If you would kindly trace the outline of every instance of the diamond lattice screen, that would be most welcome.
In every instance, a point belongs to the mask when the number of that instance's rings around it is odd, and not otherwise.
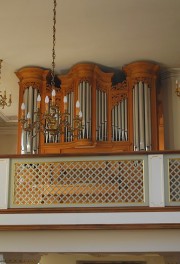
[[[180,159],[169,159],[169,183],[170,201],[173,202],[180,202]]]
[[[143,160],[102,161],[98,160],[94,161],[74,161],[52,162],[24,163],[15,163],[14,187],[13,194],[13,205],[25,205],[38,206],[42,205],[67,206],[85,206],[112,205],[126,203],[135,204],[144,202],[144,174],[143,176],[144,167]]]

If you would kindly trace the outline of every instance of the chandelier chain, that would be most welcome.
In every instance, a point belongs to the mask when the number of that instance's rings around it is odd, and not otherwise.
[[[2,61],[4,60],[0,59],[0,83],[1,81],[1,73]]]
[[[55,51],[56,37],[56,10],[57,2],[58,1],[54,0],[53,16],[53,41],[52,56],[52,78],[51,85],[54,86],[55,84],[55,79],[54,81],[55,75],[55,59],[56,55]]]

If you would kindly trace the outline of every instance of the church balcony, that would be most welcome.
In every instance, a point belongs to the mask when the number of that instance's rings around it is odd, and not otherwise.
[[[144,225],[154,228],[158,226],[169,228],[169,225],[180,228],[180,151],[159,151],[157,152],[140,152],[122,153],[91,155],[23,155],[1,156],[0,161],[0,230],[14,228],[14,221],[16,222],[15,226],[21,228],[31,226],[35,228],[40,225],[43,229],[48,226],[52,228],[90,228],[115,227],[117,228],[124,227],[130,228],[135,227],[143,228]]]

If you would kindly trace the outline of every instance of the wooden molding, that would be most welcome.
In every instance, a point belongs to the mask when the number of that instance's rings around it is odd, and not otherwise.
[[[52,230],[144,230],[163,229],[180,229],[180,224],[119,224],[113,225],[98,224],[94,225],[1,225],[0,227],[0,231],[38,231],[47,230],[45,231]]]
[[[127,212],[131,213],[136,212],[179,212],[180,210],[180,206],[176,206],[178,207],[120,207],[100,207],[102,208],[96,207],[90,207],[62,208],[20,208],[2,209],[0,210],[0,214],[32,214],[47,213],[51,214],[56,213],[116,213],[114,212],[122,213]]]

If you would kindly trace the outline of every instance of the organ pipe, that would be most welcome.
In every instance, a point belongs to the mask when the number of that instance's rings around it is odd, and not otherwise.
[[[134,129],[133,127],[134,135],[134,150],[151,150],[151,120],[150,111],[151,113],[150,106],[150,89],[146,83],[138,82],[133,89],[133,123]]]
[[[127,99],[126,97],[124,101],[125,107],[125,112],[124,116],[125,120],[125,141],[129,140],[128,139],[128,119],[127,104]]]
[[[135,100],[135,111],[134,115],[135,119],[135,150],[138,151],[139,151],[139,109],[138,105],[139,107],[138,94],[138,86],[136,83],[135,88],[135,93],[134,91]]]
[[[140,132],[139,139],[139,148],[140,150],[144,150],[145,148],[145,143],[144,132],[145,128],[144,123],[144,90],[143,83],[141,82],[139,82],[139,88],[138,86],[139,90],[139,134]]]
[[[151,96],[151,92],[149,86],[148,88],[148,120],[149,126],[148,124],[149,128],[149,145],[147,145],[147,150],[151,150],[152,141],[151,128],[152,130],[151,119],[151,101],[150,103]]]
[[[133,150],[136,151],[136,144],[135,146],[136,142],[136,130],[135,115],[135,89],[133,89],[133,139],[134,145],[133,146]]]
[[[115,141],[127,141],[128,139],[128,126],[127,128],[128,120],[128,115],[127,104],[127,100],[125,97],[123,100],[113,107],[112,112],[112,140]]]
[[[37,142],[39,135],[36,136],[36,132],[35,127],[33,131],[32,146],[32,150],[33,154],[37,153]],[[36,88],[35,88],[33,92],[34,92],[33,95],[33,112],[36,112],[37,110],[37,100],[38,92]],[[37,117],[35,114],[33,117],[33,121],[35,122],[37,121]]]

